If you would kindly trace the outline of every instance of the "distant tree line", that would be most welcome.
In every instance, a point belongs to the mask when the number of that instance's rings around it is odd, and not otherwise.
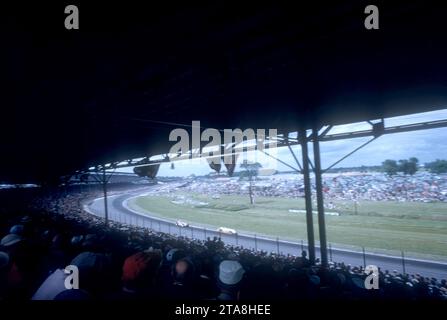
[[[438,159],[434,161],[429,163],[427,163],[425,164],[425,168],[431,172],[437,174],[443,173],[447,173],[447,160],[442,160]]]
[[[388,159],[382,162],[382,171],[389,175],[394,175],[400,172],[411,175],[415,174],[418,170],[418,164],[419,162],[417,158],[413,157],[406,160],[401,160],[397,161]],[[447,173],[447,160],[442,160],[438,159],[435,161],[424,164],[425,169],[432,173],[438,174],[443,173]]]
[[[398,172],[402,172],[402,173],[411,175],[415,174],[418,170],[418,165],[419,161],[416,157],[412,157],[407,160],[408,159],[402,159],[397,161],[388,159],[383,162],[382,163],[382,171],[391,176],[397,174]]]
[[[331,173],[336,173],[355,172],[360,172],[364,173],[368,172],[381,171],[382,167],[382,166],[379,165],[375,166],[371,166],[361,165],[363,166],[348,167],[344,167],[332,168],[324,172]]]

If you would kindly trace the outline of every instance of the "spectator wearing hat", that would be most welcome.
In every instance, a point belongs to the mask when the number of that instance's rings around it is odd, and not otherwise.
[[[37,290],[32,297],[32,300],[52,300],[60,293],[65,290],[65,280],[67,276],[63,269],[57,269],[50,275],[44,281]]]
[[[10,234],[16,234],[20,236],[23,236],[24,232],[24,225],[18,224],[20,225],[15,225],[10,228]]]
[[[158,276],[158,281],[161,287],[163,284],[170,283],[172,280],[172,266],[180,259],[185,257],[186,255],[184,251],[180,249],[176,248],[171,248],[173,249],[169,249],[165,255],[160,268]]]
[[[156,296],[156,280],[162,260],[161,250],[146,250],[148,251],[139,252],[132,255],[125,259],[122,270],[122,291],[113,298],[118,299],[123,299],[127,300],[132,299],[141,299],[152,298]]]
[[[8,251],[9,251],[15,248],[23,239],[19,234],[14,233],[10,233],[2,238],[0,242],[0,246],[4,249]]]
[[[102,253],[82,252],[72,260],[70,264],[78,267],[79,271],[79,288],[85,290],[94,296],[99,295],[110,290],[110,279],[112,278],[111,261],[111,256]]]
[[[229,260],[225,260],[220,263],[219,267],[219,271],[217,283],[220,293],[216,298],[218,300],[239,300],[239,297],[241,285],[245,272],[244,268],[242,266],[238,261]]]
[[[43,256],[44,256],[42,251],[38,246],[26,240],[21,236],[12,232],[1,239],[0,244],[1,249],[9,255],[10,266],[7,278],[11,299],[19,299],[28,298],[33,292],[35,286],[39,284],[42,280],[39,276],[38,271],[38,267]]]

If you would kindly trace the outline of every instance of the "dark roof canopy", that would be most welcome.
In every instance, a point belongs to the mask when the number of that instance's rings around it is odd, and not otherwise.
[[[203,127],[224,128],[277,128],[281,130],[291,130],[301,126],[344,123],[443,108],[447,106],[447,28],[445,22],[445,8],[433,1],[389,1],[376,3],[380,10],[380,30],[364,29],[364,9],[370,2],[350,0],[324,3],[312,0],[313,5],[248,2],[209,1],[202,3],[186,1],[159,5],[126,2],[94,4],[80,3],[80,30],[64,30],[64,4],[45,5],[41,3],[12,5],[4,10],[7,14],[2,23],[2,61],[7,65],[2,70],[4,78],[2,101],[1,149],[0,181],[33,181],[59,176],[94,164],[165,152],[169,149],[168,135],[173,126],[167,124],[191,124],[191,120],[200,120]]]

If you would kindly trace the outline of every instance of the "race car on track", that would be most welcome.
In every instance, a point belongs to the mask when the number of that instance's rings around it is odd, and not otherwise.
[[[219,227],[217,230],[217,232],[227,234],[237,234],[236,230],[224,227]]]
[[[177,226],[182,227],[188,227],[189,225],[190,224],[184,221],[178,220],[177,219],[176,224]]]

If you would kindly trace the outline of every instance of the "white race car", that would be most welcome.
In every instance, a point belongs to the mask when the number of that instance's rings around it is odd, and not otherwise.
[[[237,234],[236,230],[224,227],[219,227],[217,230],[217,232],[227,234]]]
[[[177,220],[176,223],[177,226],[182,227],[188,227],[189,225],[189,223],[179,220]]]

